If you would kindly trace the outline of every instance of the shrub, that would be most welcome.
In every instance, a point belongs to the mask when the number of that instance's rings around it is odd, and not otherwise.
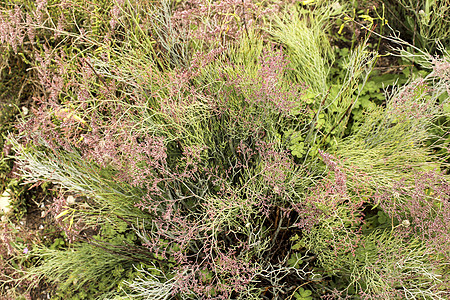
[[[180,4],[118,1],[91,3],[92,13],[74,2],[63,11],[63,4],[52,6],[41,1],[22,10],[16,6],[6,19],[8,35],[2,41],[15,52],[25,45],[11,35],[35,31],[28,39],[33,48],[28,53],[41,85],[29,116],[18,124],[19,134],[9,136],[23,179],[33,183],[51,181],[62,189],[49,211],[69,241],[58,249],[34,245],[28,253],[39,261],[24,273],[22,279],[44,279],[59,285],[58,296],[78,298],[139,297],[159,299],[231,298],[244,299],[333,296],[369,298],[386,297],[445,298],[448,287],[448,244],[448,175],[443,173],[448,157],[440,143],[428,144],[431,140],[444,138],[443,129],[433,130],[437,119],[448,116],[448,78],[445,60],[429,60],[436,67],[433,74],[400,87],[387,97],[385,105],[369,107],[358,122],[350,118],[363,86],[368,80],[377,56],[362,44],[349,54],[347,77],[331,91],[326,80],[329,62],[327,52],[307,53],[293,41],[303,41],[317,51],[329,17],[337,12],[327,8],[295,19],[293,24],[259,16],[268,14],[269,9],[292,11],[292,7],[277,7],[277,2],[259,3],[186,1]],[[63,192],[76,193],[83,200],[70,204]],[[320,74],[310,74],[309,58],[320,68]],[[285,35],[291,28],[299,30],[293,38]],[[276,24],[275,30],[266,30],[272,22]],[[270,40],[266,32],[275,34]]]

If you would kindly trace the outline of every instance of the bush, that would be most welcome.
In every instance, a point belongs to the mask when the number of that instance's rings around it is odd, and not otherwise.
[[[318,5],[314,11],[275,1],[213,2],[201,1],[167,2],[126,1],[92,2],[87,9],[78,3],[40,3],[4,8],[1,19],[8,33],[1,41],[13,53],[24,52],[40,80],[31,113],[17,124],[18,134],[9,136],[23,180],[33,183],[48,181],[61,188],[49,211],[68,241],[48,247],[36,243],[27,254],[35,259],[33,266],[22,271],[22,280],[40,279],[59,285],[55,297],[78,299],[139,297],[147,299],[236,299],[338,297],[444,299],[448,294],[448,227],[449,180],[445,172],[449,155],[444,151],[445,125],[439,125],[439,120],[448,116],[448,68],[446,58],[422,57],[436,70],[424,78],[412,80],[392,91],[381,105],[361,106],[360,94],[375,65],[377,53],[368,49],[365,40],[349,54],[342,82],[326,82],[332,63],[330,51],[319,47],[330,21],[345,9],[335,5],[333,9]],[[271,17],[271,13],[294,13],[297,17],[291,22]],[[68,201],[67,192],[77,195],[77,201]],[[355,108],[362,117],[356,120],[351,115]],[[317,72],[307,64],[312,60]]]

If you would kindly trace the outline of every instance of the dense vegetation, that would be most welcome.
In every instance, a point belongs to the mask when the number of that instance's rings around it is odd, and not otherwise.
[[[1,201],[9,203],[0,223],[0,291],[3,299],[275,299],[448,299],[450,295],[450,179],[448,174],[450,151],[450,58],[449,51],[450,13],[447,1],[377,1],[181,0],[38,0],[0,0],[0,10],[0,183]]]

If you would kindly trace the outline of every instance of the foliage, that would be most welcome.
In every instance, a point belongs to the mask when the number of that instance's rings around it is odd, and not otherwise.
[[[316,93],[322,93],[328,89],[327,77],[334,59],[326,33],[333,19],[338,17],[342,12],[343,8],[336,3],[319,7],[315,10],[297,9],[290,11],[281,17],[276,18],[275,28],[270,32],[276,41],[284,45],[292,67],[289,71],[292,82],[303,82],[307,84],[311,92]]]
[[[450,40],[449,29],[450,20],[449,17],[450,9],[446,1],[440,1],[422,0],[418,1],[403,0],[399,1],[382,1],[386,7],[387,15],[390,24],[397,30],[404,34],[403,39],[411,40],[416,47],[426,50],[431,53],[435,53],[439,48],[439,44],[443,45],[447,45]]]
[[[58,286],[53,298],[88,299],[200,299],[311,299],[320,297],[381,299],[409,298],[446,299],[449,287],[449,214],[448,139],[449,71],[448,56],[432,57],[424,51],[409,55],[404,50],[400,56],[420,58],[423,71],[405,70],[403,75],[377,74],[378,48],[368,45],[376,20],[368,15],[357,14],[368,24],[368,33],[349,50],[333,50],[328,33],[338,18],[349,15],[349,6],[327,1],[294,3],[275,1],[116,1],[94,1],[84,6],[82,1],[3,3],[0,12],[0,44],[14,60],[19,56],[33,71],[33,103],[28,114],[15,124],[17,131],[7,137],[22,181],[32,183],[50,182],[59,188],[48,211],[59,231],[48,244],[37,238],[24,240],[14,248],[0,247],[1,259],[10,262],[23,258],[25,263],[8,268],[8,284],[29,284],[30,289],[44,281]],[[1,238],[8,243],[14,239],[14,226],[2,225]],[[19,179],[8,186],[20,196]],[[3,159],[6,172],[12,170],[11,160]],[[68,195],[77,195],[77,200],[69,201]],[[344,27],[355,21],[347,17]],[[27,204],[18,200],[14,207]],[[389,86],[383,94],[383,84]]]

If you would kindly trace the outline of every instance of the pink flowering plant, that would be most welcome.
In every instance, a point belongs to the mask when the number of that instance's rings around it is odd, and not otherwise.
[[[25,3],[1,9],[1,45],[13,52],[24,51],[38,83],[29,115],[17,124],[18,134],[9,136],[21,177],[31,183],[49,181],[58,186],[61,192],[47,211],[67,237],[67,246],[57,249],[28,244],[23,253],[36,259],[36,264],[20,273],[22,282],[32,279],[58,284],[58,297],[176,299],[302,299],[306,297],[378,299],[445,299],[449,294],[448,260],[450,251],[448,152],[444,152],[447,135],[442,119],[448,118],[448,57],[425,57],[433,67],[427,77],[415,79],[386,95],[385,105],[364,111],[364,122],[354,123],[350,116],[359,98],[352,98],[359,84],[367,84],[377,54],[368,50],[364,43],[349,56],[348,75],[336,95],[330,97],[327,79],[328,52],[302,53],[287,36],[290,27],[281,25],[270,14],[303,10],[286,1],[194,1],[168,2],[116,0],[109,3],[90,3],[88,9],[77,1]],[[308,11],[303,31],[296,32],[298,38],[313,28],[325,37],[326,17],[335,18],[341,6]],[[305,75],[308,68],[295,65],[311,55],[324,71],[316,77]],[[67,193],[76,194],[80,200],[68,203]],[[307,40],[316,47],[320,39]],[[323,78],[319,85],[310,78]]]

